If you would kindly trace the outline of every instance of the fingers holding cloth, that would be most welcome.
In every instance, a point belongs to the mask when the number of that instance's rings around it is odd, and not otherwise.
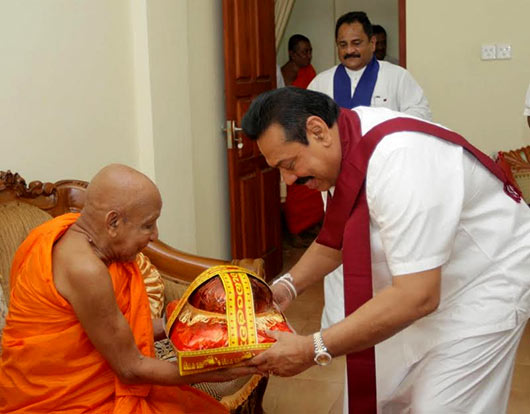
[[[273,375],[286,377],[295,375],[305,370],[315,364],[314,359],[314,349],[312,336],[304,336],[286,332],[268,330],[265,334],[277,340],[270,348],[256,356],[247,362],[246,365],[256,367],[259,371],[265,375]]]

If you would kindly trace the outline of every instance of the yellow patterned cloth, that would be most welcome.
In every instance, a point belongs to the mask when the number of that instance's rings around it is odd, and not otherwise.
[[[160,274],[154,265],[150,262],[149,258],[142,253],[139,253],[136,258],[136,262],[144,279],[144,282],[148,297],[152,318],[161,318],[164,306],[164,284]]]

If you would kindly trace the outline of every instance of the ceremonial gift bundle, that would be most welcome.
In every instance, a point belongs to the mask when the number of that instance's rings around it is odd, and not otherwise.
[[[238,363],[254,356],[271,346],[275,339],[266,335],[265,330],[290,331],[284,316],[273,306],[272,293],[267,284],[255,274],[238,266],[226,265],[213,267],[205,271],[193,281],[179,301],[171,302],[167,308],[168,321],[166,327],[166,331],[177,354],[180,374],[184,375],[207,371]]]

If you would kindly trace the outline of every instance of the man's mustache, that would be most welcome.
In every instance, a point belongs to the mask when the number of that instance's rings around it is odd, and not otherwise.
[[[299,185],[303,185],[304,184],[315,177],[311,176],[306,176],[304,177],[299,177],[294,183]]]
[[[343,58],[345,59],[352,58],[360,58],[360,54],[355,54],[351,53],[353,54],[345,54]]]

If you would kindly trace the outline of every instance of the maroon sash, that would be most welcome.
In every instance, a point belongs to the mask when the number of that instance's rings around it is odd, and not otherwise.
[[[503,183],[505,192],[517,202],[521,202],[521,193],[494,161],[469,143],[460,135],[430,123],[410,118],[395,118],[377,125],[364,136],[361,135],[359,116],[353,111],[342,109],[338,121],[342,150],[342,160],[340,173],[337,180],[333,197],[329,200],[323,226],[317,239],[318,243],[343,251],[345,311],[346,317],[372,298],[372,282],[369,219],[369,214],[365,191],[365,179],[369,160],[375,148],[384,137],[390,134],[403,131],[424,133],[460,145],[472,154]],[[373,347],[362,351],[347,355],[349,414],[360,414],[377,413],[375,365],[375,351]]]

